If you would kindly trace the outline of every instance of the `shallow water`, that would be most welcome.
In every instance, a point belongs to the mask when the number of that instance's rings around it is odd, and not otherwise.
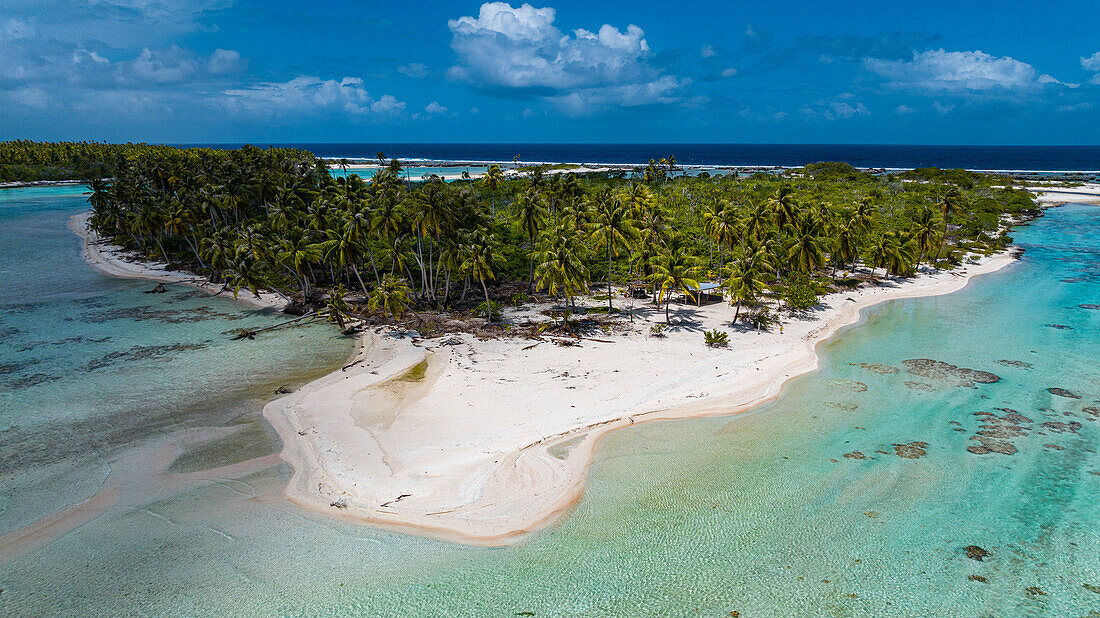
[[[396,534],[328,519],[290,506],[280,498],[289,470],[275,465],[226,482],[211,482],[118,508],[49,544],[7,563],[0,573],[0,608],[12,613],[156,614],[400,615],[727,615],[736,609],[742,615],[1085,615],[1099,606],[1100,574],[1100,457],[1096,452],[1100,423],[1086,408],[1100,407],[1100,311],[1078,306],[1100,303],[1100,207],[1071,206],[1054,210],[1014,236],[1028,250],[1022,261],[949,296],[891,302],[865,311],[866,322],[822,346],[822,369],[789,383],[778,401],[741,416],[648,424],[610,434],[599,447],[584,497],[560,523],[511,548],[475,548]],[[968,452],[978,430],[1006,434],[1016,454]],[[996,374],[1000,381],[927,363],[903,363],[918,358]],[[980,561],[968,557],[964,548],[974,545],[990,553]],[[180,324],[183,333],[202,327],[202,322]]]
[[[429,179],[433,174],[442,177],[456,175],[461,175],[463,171],[467,171],[472,176],[483,174],[489,169],[484,166],[460,166],[440,167],[419,166],[408,168],[401,173],[402,178],[415,181]],[[354,175],[358,175],[365,180],[369,180],[377,173],[378,169],[349,169],[345,172],[341,167],[330,168],[331,175],[336,178]]]

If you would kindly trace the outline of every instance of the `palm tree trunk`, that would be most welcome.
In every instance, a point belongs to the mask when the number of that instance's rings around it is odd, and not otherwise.
[[[533,251],[529,257],[529,279],[527,289],[527,293],[531,294],[533,289],[534,271],[534,257]]]
[[[737,320],[739,316],[739,313],[741,305],[741,301],[739,300],[736,304],[735,310],[735,314],[731,323],[732,325],[736,325]]]
[[[484,278],[480,278],[479,280],[483,288],[486,304],[487,318],[489,322],[493,321],[492,311],[490,298],[487,289]]]
[[[353,265],[352,268],[360,285],[365,297],[369,295],[369,294],[362,279],[359,271],[357,267]]]
[[[372,251],[368,244],[364,241],[364,246],[366,247],[371,264],[373,272],[376,278],[376,284],[380,286],[381,284],[381,280],[379,274]]]
[[[608,296],[608,315],[610,316],[613,307],[612,304],[612,291],[611,280],[612,258],[611,245],[609,240],[608,245],[608,278],[607,282]]]

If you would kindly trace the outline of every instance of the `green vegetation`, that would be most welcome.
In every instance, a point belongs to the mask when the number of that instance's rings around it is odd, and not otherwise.
[[[110,178],[91,180],[92,228],[115,243],[146,256],[205,275],[235,291],[269,289],[285,296],[301,311],[318,310],[337,322],[369,312],[397,320],[408,310],[474,310],[492,322],[500,319],[497,302],[519,304],[538,291],[564,300],[561,327],[568,329],[580,296],[589,296],[592,284],[607,290],[607,314],[616,312],[614,283],[645,286],[669,321],[669,301],[677,295],[693,300],[700,281],[716,281],[730,298],[733,316],[763,329],[776,320],[783,303],[794,310],[813,306],[821,294],[859,279],[910,275],[923,265],[949,266],[961,263],[969,253],[993,252],[1011,240],[998,229],[1002,215],[1033,212],[1032,197],[1025,191],[999,187],[1006,179],[958,171],[916,170],[895,176],[872,175],[841,163],[821,163],[786,172],[694,178],[676,174],[675,157],[652,161],[631,178],[620,172],[590,175],[527,173],[508,175],[495,165],[483,179],[470,182],[405,182],[400,161],[388,161],[386,169],[366,183],[356,175],[335,180],[312,154],[299,150],[245,148],[233,151],[163,147],[8,143],[0,145],[0,153],[21,152],[19,161],[52,165],[78,161],[87,169],[110,170]]]
[[[715,329],[704,332],[704,340],[706,345],[710,347],[724,347],[728,345],[729,341],[728,333]]]

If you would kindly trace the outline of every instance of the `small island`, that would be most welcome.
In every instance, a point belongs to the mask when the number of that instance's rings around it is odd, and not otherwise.
[[[331,516],[476,544],[507,545],[552,522],[580,496],[594,447],[607,431],[647,421],[741,412],[775,397],[786,380],[816,368],[815,345],[859,320],[861,309],[887,300],[948,293],[1013,261],[1011,226],[1042,214],[1032,192],[1013,176],[931,168],[887,173],[828,162],[764,171],[729,169],[717,175],[682,166],[670,155],[643,165],[580,170],[570,166],[489,166],[483,174],[411,181],[403,163],[381,155],[366,180],[339,161],[325,161],[304,150],[245,148],[237,150],[95,145],[116,151],[89,181],[91,213],[73,218],[73,230],[85,238],[85,259],[108,274],[184,283],[287,313],[287,329],[304,319],[325,319],[359,342],[343,369],[267,404],[264,413],[284,442],[282,457],[295,469],[285,493],[292,501]],[[1065,179],[1044,188],[1048,202],[1081,188]],[[50,153],[81,146],[23,143],[24,152]],[[242,346],[266,333],[241,331]]]

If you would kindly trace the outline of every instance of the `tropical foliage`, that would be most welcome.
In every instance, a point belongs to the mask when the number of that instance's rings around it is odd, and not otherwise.
[[[923,266],[941,268],[961,263],[968,253],[993,251],[1011,241],[1000,228],[1001,217],[1035,208],[1028,192],[1001,187],[1002,179],[983,175],[922,171],[904,176],[874,175],[837,162],[781,172],[694,178],[679,172],[674,156],[656,160],[632,173],[547,174],[540,167],[521,173],[493,169],[480,181],[446,183],[437,178],[413,183],[402,177],[403,164],[378,156],[383,169],[368,182],[355,175],[335,179],[322,161],[302,150],[243,148],[238,150],[188,149],[134,145],[40,145],[9,141],[0,151],[28,164],[102,161],[103,176],[91,180],[92,227],[114,242],[139,253],[202,274],[236,291],[274,290],[304,309],[325,309],[335,322],[355,313],[357,304],[397,320],[406,309],[469,310],[481,304],[484,317],[495,321],[494,304],[521,292],[542,292],[561,299],[563,327],[595,284],[607,291],[607,312],[615,310],[615,284],[645,285],[668,321],[673,298],[696,301],[701,282],[718,281],[732,303],[735,323],[748,306],[750,323],[764,327],[774,318],[766,310],[768,299],[802,306],[833,286],[839,271],[849,273],[834,285],[850,284],[854,277],[908,276]]]

